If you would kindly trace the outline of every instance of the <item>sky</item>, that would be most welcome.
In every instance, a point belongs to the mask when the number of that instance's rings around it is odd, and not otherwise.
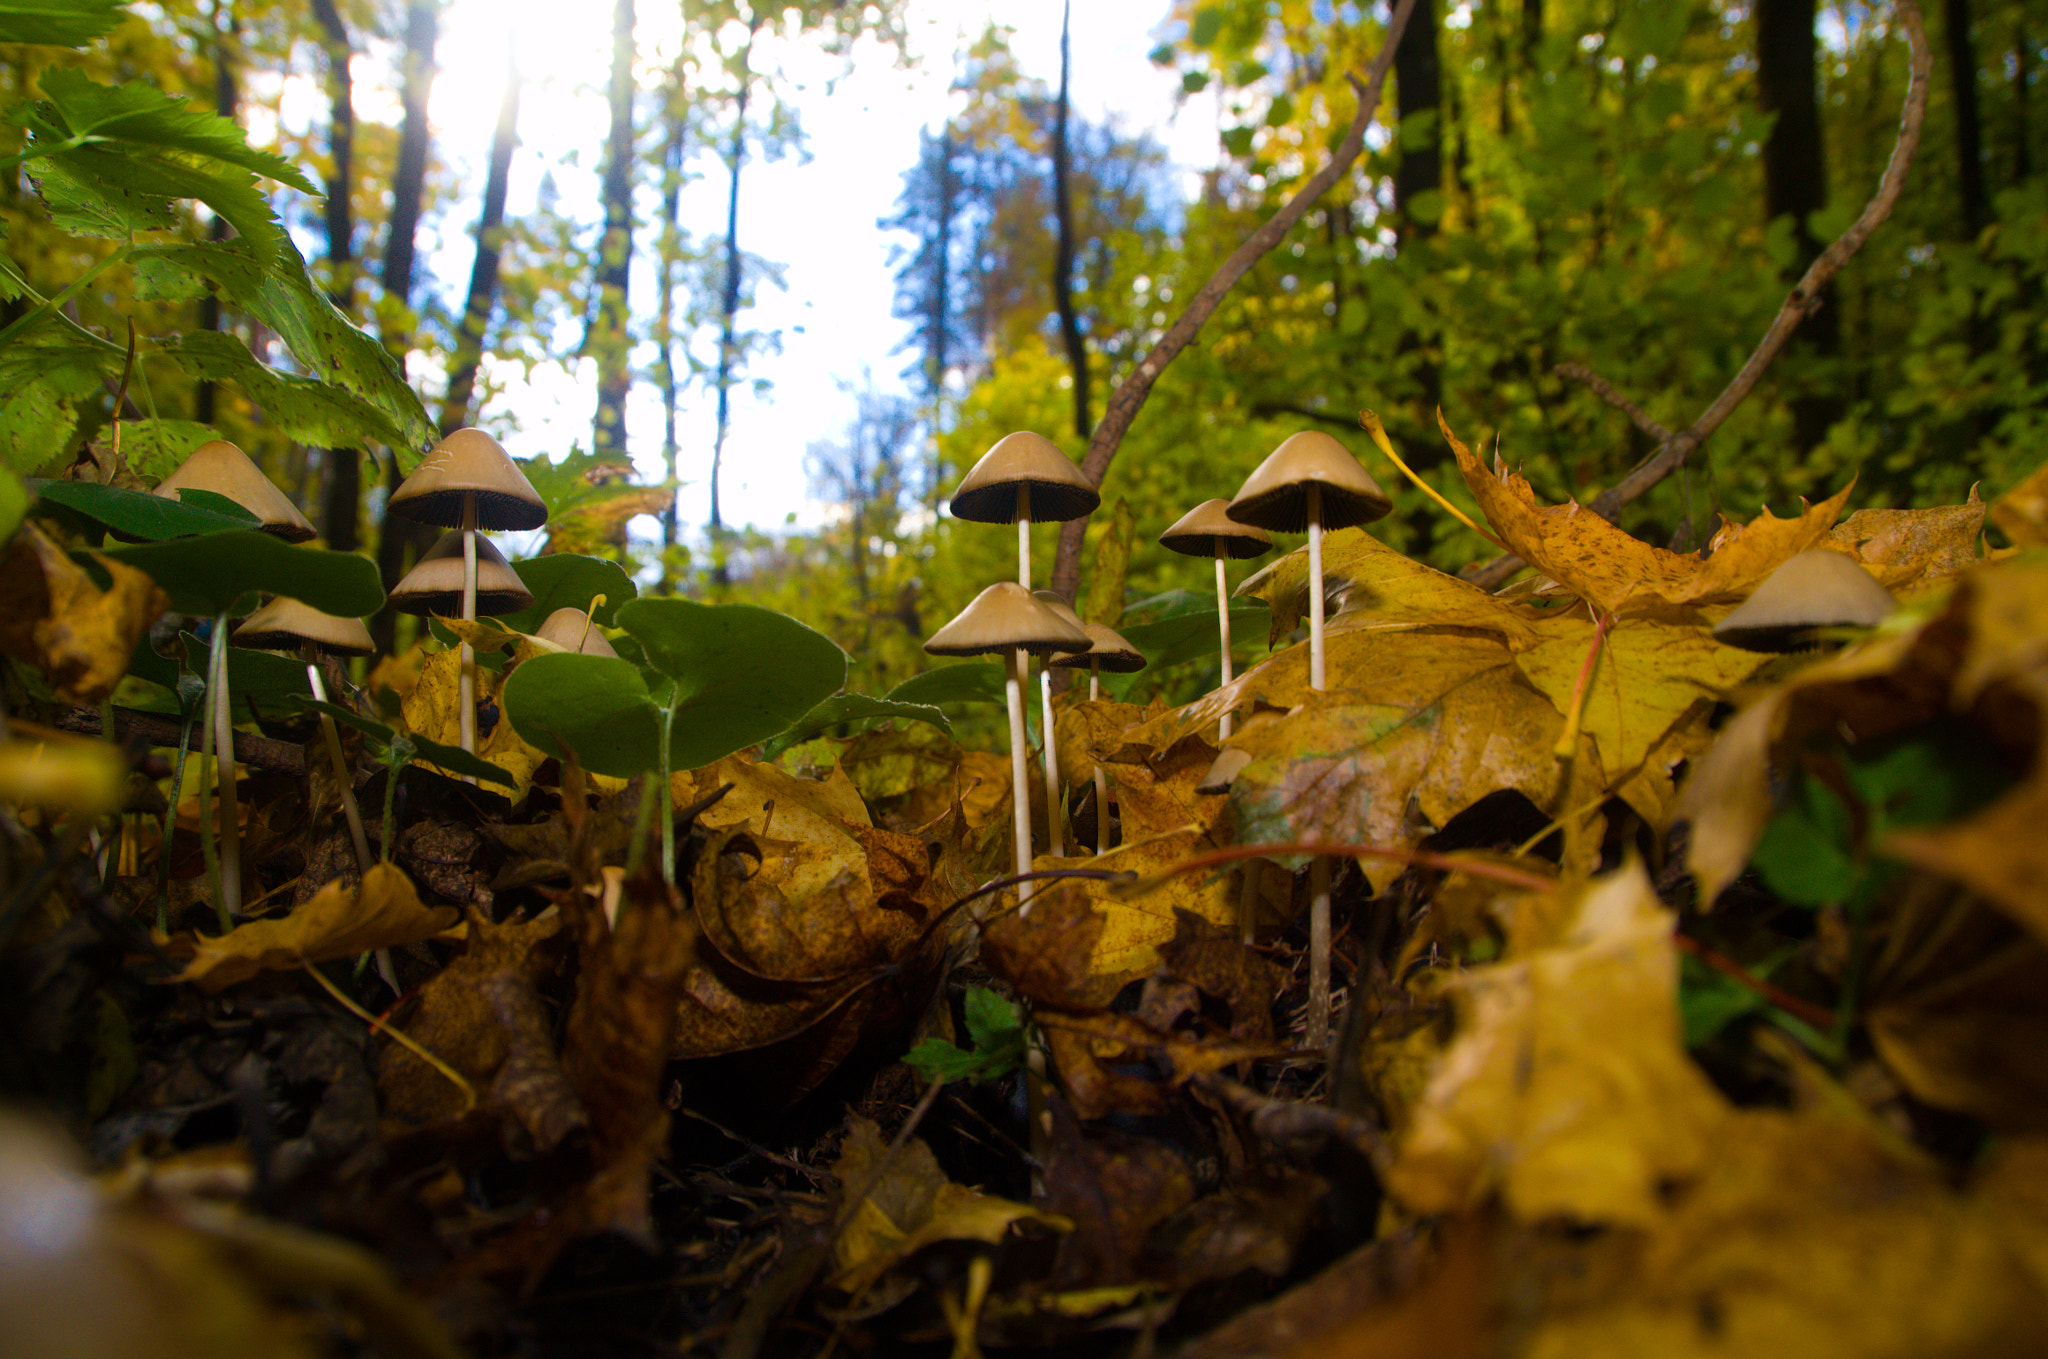
[[[809,498],[803,459],[809,443],[838,436],[853,410],[849,388],[871,377],[881,390],[900,390],[906,324],[892,318],[891,234],[875,225],[892,210],[924,127],[936,128],[948,109],[953,50],[991,19],[1015,29],[1012,46],[1024,70],[1056,85],[1060,11],[1050,0],[909,0],[910,63],[902,67],[878,44],[863,43],[846,62],[787,48],[756,54],[755,66],[781,61],[807,135],[806,156],[748,164],[742,177],[739,237],[743,249],[785,267],[785,290],[764,288],[743,326],[782,332],[782,353],[755,359],[747,375],[771,384],[765,395],[737,386],[721,494],[726,521],[770,530],[821,523],[826,509]],[[530,210],[544,171],[552,171],[565,208],[581,203],[595,221],[598,161],[607,116],[602,92],[609,59],[608,5],[567,6],[542,0],[454,0],[443,19],[439,75],[430,108],[438,150],[474,193],[479,191],[504,68],[507,33],[515,33],[526,77],[509,211]],[[1150,64],[1170,0],[1118,0],[1075,7],[1071,90],[1077,111],[1094,121],[1112,117],[1128,133],[1150,132],[1190,176],[1214,163],[1218,122],[1213,99],[1198,96],[1182,105],[1178,76]],[[515,456],[560,455],[589,440],[596,385],[587,365],[523,376],[485,412],[486,424],[511,416],[519,427],[503,437]],[[681,414],[684,522],[702,525],[709,507],[705,478],[715,421],[713,400],[708,393],[692,397]],[[465,283],[472,253],[473,198],[452,210],[422,242],[423,255],[452,298]],[[648,382],[637,385],[628,407],[628,444],[647,479],[659,481],[662,434],[659,394]],[[684,225],[699,235],[722,235],[727,182],[707,156],[684,200]],[[371,91],[358,103],[361,115],[396,122],[396,97]],[[651,15],[641,25],[643,49],[666,38]],[[651,296],[651,272],[635,278],[637,305]]]

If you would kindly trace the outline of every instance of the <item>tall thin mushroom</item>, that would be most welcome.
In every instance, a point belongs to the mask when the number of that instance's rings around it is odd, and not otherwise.
[[[1159,536],[1158,542],[1170,550],[1185,555],[1214,558],[1219,623],[1221,687],[1226,687],[1234,680],[1226,568],[1226,559],[1250,559],[1271,550],[1272,540],[1263,529],[1230,518],[1226,500],[1214,499],[1201,503]],[[1219,743],[1232,735],[1234,712],[1225,712],[1219,722]]]
[[[1055,857],[1064,857],[1064,839],[1061,813],[1051,669],[1050,659],[1040,673],[1042,716],[1042,754],[1043,780],[1048,812],[1049,852]],[[1063,597],[1050,590],[1033,591],[1033,597],[1061,616],[1063,620],[1086,633],[1084,622]]]
[[[1227,510],[1230,518],[1275,532],[1308,534],[1310,626],[1310,688],[1318,693],[1326,689],[1322,536],[1324,530],[1373,522],[1391,512],[1391,500],[1340,441],[1321,431],[1305,431],[1289,437],[1253,472]],[[1310,969],[1307,1044],[1317,1048],[1328,1046],[1330,1025],[1330,865],[1320,856],[1310,863]]]
[[[476,619],[477,532],[539,529],[547,520],[546,505],[497,440],[479,428],[457,429],[442,440],[391,495],[388,510],[422,523],[460,531],[463,562],[461,616],[466,622]],[[459,719],[460,744],[466,753],[475,754],[474,652],[466,637],[460,644]]]
[[[176,501],[183,490],[200,490],[224,496],[256,515],[259,529],[295,544],[315,537],[313,526],[237,446],[223,439],[204,442],[154,488],[154,494]],[[209,641],[206,682],[209,713],[202,746],[202,759],[210,744],[221,800],[218,914],[224,927],[241,910],[242,896],[237,778],[227,680],[228,614],[224,611],[214,619]],[[202,827],[203,845],[211,849],[213,828],[210,822]]]
[[[1105,624],[1084,622],[1083,628],[1091,643],[1087,651],[1060,653],[1047,662],[1048,668],[1076,669],[1086,666],[1089,672],[1089,701],[1097,701],[1100,696],[1100,675],[1103,671],[1129,673],[1145,668],[1146,658],[1126,639]],[[1107,782],[1104,772],[1098,763],[1093,770],[1097,840],[1095,852],[1098,856],[1108,852]]]
[[[923,644],[929,654],[956,656],[996,654],[1004,657],[1013,782],[1013,860],[1017,875],[1029,874],[1031,867],[1031,831],[1027,776],[1028,745],[1023,711],[1023,656],[1031,651],[1043,655],[1086,648],[1088,636],[1033,597],[1022,585],[1005,581],[989,587]],[[1032,896],[1029,882],[1019,885],[1020,911]]]

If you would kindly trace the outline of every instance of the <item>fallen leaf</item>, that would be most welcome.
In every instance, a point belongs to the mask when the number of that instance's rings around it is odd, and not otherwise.
[[[401,712],[406,728],[419,736],[449,746],[460,746],[460,650],[448,649],[425,657],[411,691],[402,699]],[[498,767],[514,781],[513,804],[522,803],[532,783],[533,774],[550,756],[521,740],[510,721],[500,719],[486,731],[479,724],[476,755]],[[474,691],[477,704],[496,703],[503,677],[481,665],[475,669]]]
[[[2044,463],[2005,493],[1990,507],[1990,519],[2016,546],[2048,546],[2048,461]]]
[[[95,705],[108,697],[124,676],[144,631],[169,607],[169,597],[145,572],[97,554],[94,563],[111,578],[108,590],[100,591],[87,571],[52,543],[34,523],[23,523],[0,555],[0,651],[44,672],[60,698],[74,704]]]
[[[423,906],[409,877],[389,864],[374,864],[357,890],[333,882],[286,916],[246,923],[221,936],[201,936],[189,941],[193,956],[174,980],[194,982],[207,991],[217,991],[268,970],[284,970],[422,942],[452,926],[460,916],[456,908]]]

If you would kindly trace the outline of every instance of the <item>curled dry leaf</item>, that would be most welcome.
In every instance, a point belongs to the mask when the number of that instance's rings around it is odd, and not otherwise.
[[[169,607],[169,597],[145,572],[99,555],[95,563],[111,578],[109,588],[102,592],[86,571],[49,540],[34,523],[24,523],[0,554],[0,651],[44,672],[62,700],[90,706],[105,699],[122,679],[143,633]]]

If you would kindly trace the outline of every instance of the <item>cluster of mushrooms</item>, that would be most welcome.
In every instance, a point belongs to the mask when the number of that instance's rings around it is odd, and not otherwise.
[[[484,431],[468,427],[451,433],[435,447],[391,497],[389,509],[405,517],[449,530],[389,592],[388,603],[406,612],[473,619],[516,612],[531,605],[534,597],[501,553],[480,532],[537,529],[548,519],[545,504],[499,443]],[[295,545],[315,538],[315,530],[284,494],[232,443],[216,439],[200,446],[154,489],[157,495],[176,500],[185,489],[224,495],[257,517],[257,527]],[[307,664],[309,690],[316,701],[327,701],[319,659],[373,655],[375,647],[362,619],[331,616],[289,598],[277,597],[241,622],[231,634],[233,642],[252,649],[294,653]],[[215,750],[220,791],[221,907],[225,917],[241,913],[237,777],[227,687],[222,674],[208,676],[209,737]],[[339,783],[342,806],[360,870],[367,873],[372,862],[368,839],[333,718],[321,714],[321,735]],[[550,615],[536,635],[567,650],[609,650],[581,610],[567,608]],[[462,749],[476,753],[475,658],[467,639],[461,642],[459,728]]]

